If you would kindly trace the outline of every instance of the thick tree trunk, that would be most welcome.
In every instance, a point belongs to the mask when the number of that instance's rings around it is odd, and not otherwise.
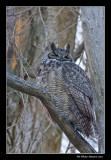
[[[83,30],[84,40],[85,44],[85,48],[88,60],[88,61],[90,72],[93,87],[94,97],[94,104],[96,112],[97,121],[100,131],[101,135],[101,139],[98,142],[99,149],[99,153],[104,153],[104,53],[104,30],[104,7],[94,7],[90,6],[92,7],[81,7],[82,14]]]

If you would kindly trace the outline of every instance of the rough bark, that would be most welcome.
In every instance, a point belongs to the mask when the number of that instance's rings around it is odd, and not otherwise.
[[[96,112],[97,121],[100,131],[102,138],[98,141],[99,149],[99,153],[104,153],[104,53],[104,30],[104,7],[94,7],[90,6],[92,7],[81,7],[82,14],[83,30],[83,34],[84,38],[85,48],[87,55],[90,72],[92,83],[94,95],[94,104]]]

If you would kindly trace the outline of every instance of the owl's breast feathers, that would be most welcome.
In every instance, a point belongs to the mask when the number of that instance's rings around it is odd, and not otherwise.
[[[91,84],[89,79],[87,75],[84,70],[82,70],[79,66],[72,62],[63,62],[55,60],[50,60],[47,58],[46,60],[42,62],[40,67],[38,71],[37,77],[41,77],[41,81],[39,83],[45,87],[49,94],[55,98],[56,102],[56,109],[59,115],[63,118],[65,118],[71,122],[74,126],[78,126],[78,123],[81,127],[80,128],[76,128],[88,137],[93,136],[98,138],[99,134],[97,129],[94,111],[93,106],[93,97]]]

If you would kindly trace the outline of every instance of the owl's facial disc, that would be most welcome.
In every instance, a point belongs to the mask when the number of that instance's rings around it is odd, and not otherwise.
[[[69,55],[70,51],[69,52],[70,47],[69,43],[66,48],[66,50],[60,48],[56,48],[55,44],[53,42],[51,45],[52,53],[51,53],[47,56],[52,59],[56,59],[62,61],[70,61],[71,59]]]

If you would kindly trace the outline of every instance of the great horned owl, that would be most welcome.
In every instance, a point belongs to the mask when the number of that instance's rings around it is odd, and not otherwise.
[[[93,97],[91,84],[89,79],[87,75],[84,70],[74,63],[71,57],[70,52],[70,47],[69,43],[65,49],[56,48],[56,47],[54,43],[53,44],[52,42],[51,47],[52,52],[48,53],[46,53],[45,57],[42,61],[39,68],[37,73],[38,83],[39,83],[46,88],[47,92],[56,100],[56,111],[57,111],[60,118],[64,118],[72,127],[88,137],[90,136],[93,137],[98,138],[100,135],[97,128],[93,106]]]

